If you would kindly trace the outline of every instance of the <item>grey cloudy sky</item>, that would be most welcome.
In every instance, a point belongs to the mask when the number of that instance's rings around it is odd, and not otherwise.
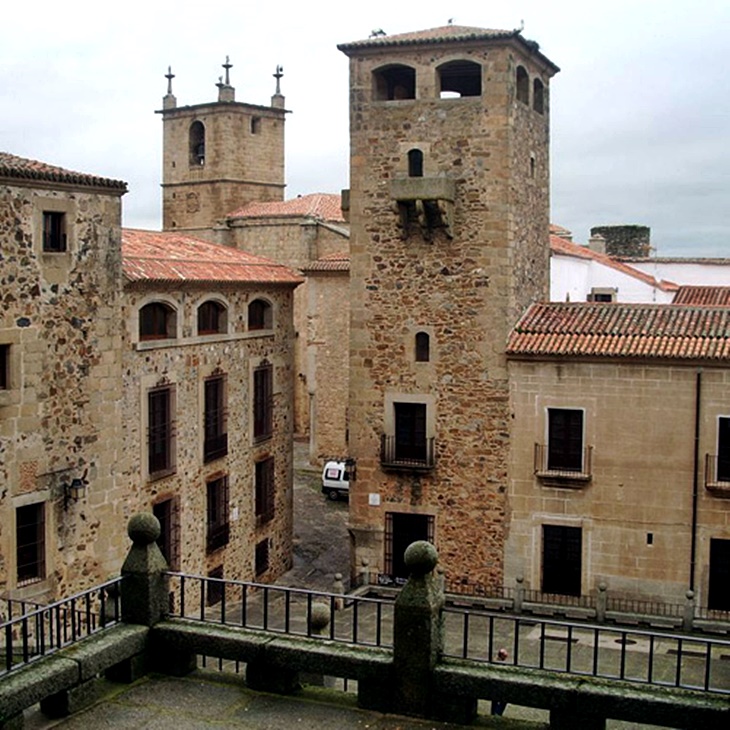
[[[338,192],[348,185],[348,61],[335,45],[364,38],[379,27],[391,34],[445,25],[451,17],[455,24],[510,29],[525,23],[524,37],[538,41],[543,52],[563,70],[551,82],[552,168],[552,221],[572,229],[576,241],[586,241],[592,224],[635,223],[650,225],[657,255],[730,256],[730,92],[727,68],[730,4],[727,0],[614,0],[610,4],[559,0],[454,0],[450,3],[373,0],[359,4],[324,0],[264,2],[132,0],[122,3],[38,0],[4,7],[0,51],[0,150],[87,172],[127,180],[131,191],[123,198],[125,226],[160,228],[161,120],[155,113],[166,90],[165,71],[171,64],[179,106],[215,100],[221,64],[228,53],[234,66],[230,75],[239,101],[268,105],[275,84],[272,75],[278,63],[284,66],[282,85],[287,107],[287,198],[310,192]]]

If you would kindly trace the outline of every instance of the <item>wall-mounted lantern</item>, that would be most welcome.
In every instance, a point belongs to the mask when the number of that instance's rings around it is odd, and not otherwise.
[[[61,484],[63,490],[64,500],[64,510],[68,509],[68,505],[70,501],[78,501],[84,497],[85,495],[87,485],[86,478],[86,471],[82,478],[74,478],[68,483],[65,482]]]

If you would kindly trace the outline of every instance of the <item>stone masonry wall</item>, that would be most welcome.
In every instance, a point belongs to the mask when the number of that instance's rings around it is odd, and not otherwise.
[[[383,523],[387,511],[435,515],[435,539],[447,577],[467,583],[501,585],[510,420],[504,347],[509,329],[527,302],[547,296],[548,267],[547,226],[547,116],[518,106],[513,89],[517,59],[533,74],[541,72],[509,46],[451,48],[443,44],[424,48],[389,48],[351,60],[351,242],[352,290],[350,411],[352,455],[357,458],[358,480],[350,502],[350,522],[356,541],[355,562],[367,557],[374,568],[383,570]],[[407,152],[416,147],[424,154],[424,177],[448,177],[456,183],[453,240],[437,230],[431,243],[416,234],[403,241],[389,187],[391,179],[407,176]],[[436,444],[436,468],[422,475],[381,470],[379,462],[379,437],[388,427],[393,402],[417,400],[428,404],[428,429]],[[479,62],[483,68],[482,96],[439,100],[434,85],[439,64],[457,58]],[[389,63],[405,63],[416,69],[417,100],[372,101],[371,71]],[[424,329],[431,336],[431,362],[414,363],[413,337]],[[535,158],[534,175],[529,163],[528,150]]]
[[[222,566],[226,578],[245,580],[273,580],[290,567],[292,546],[292,388],[293,378],[292,293],[289,287],[220,286],[213,289],[190,285],[185,288],[127,287],[125,301],[125,318],[130,341],[125,353],[125,389],[124,418],[128,448],[137,449],[139,467],[131,477],[126,513],[150,509],[155,502],[176,497],[179,505],[179,537],[181,570],[202,575]],[[176,472],[161,479],[151,480],[146,475],[146,443],[145,414],[147,391],[162,380],[169,381],[175,388]],[[207,464],[203,463],[203,381],[216,370],[226,376],[228,454]],[[206,484],[213,476],[228,475],[230,536],[228,545],[212,552],[206,550]],[[176,305],[183,335],[178,341],[138,342],[138,307],[155,299]],[[274,367],[274,418],[272,438],[255,443],[252,436],[253,400],[253,369],[266,360]],[[275,513],[272,521],[258,526],[255,514],[255,462],[273,455],[275,462]],[[198,305],[210,298],[226,303],[230,330],[224,335],[195,336],[195,319]],[[246,331],[248,301],[264,296],[274,307],[274,330]],[[254,575],[254,551],[257,543],[268,538],[270,542],[270,569],[262,575]]]
[[[605,582],[612,594],[681,603],[690,584],[691,537],[696,387],[697,367],[672,363],[558,362],[537,362],[510,361],[511,398],[514,420],[511,466],[513,477],[509,497],[510,527],[506,550],[505,582],[511,586],[518,575],[523,575],[528,588],[540,589],[542,577],[542,525],[564,525],[583,528],[582,593],[593,593],[600,582]],[[704,487],[704,456],[717,453],[717,418],[728,413],[726,394],[730,381],[730,370],[709,367],[702,370],[699,455],[700,461],[698,511],[696,586],[699,605],[707,605],[710,538],[730,539],[730,500],[719,498]],[[558,488],[541,480],[533,474],[533,446],[546,440],[546,408],[584,408],[585,444],[593,447],[592,480],[580,488]]]
[[[120,445],[121,359],[122,336],[121,299],[120,191],[101,193],[58,185],[54,189],[38,184],[25,187],[12,182],[0,185],[0,343],[10,344],[10,387],[0,393],[0,594],[44,601],[100,582],[117,570],[123,555],[122,486],[128,466]],[[43,503],[45,565],[37,579],[18,587],[16,556],[16,508]],[[60,253],[42,252],[42,216],[44,209],[65,213],[68,251]],[[84,499],[64,505],[62,484],[85,475],[88,483]],[[121,547],[116,552],[109,546],[116,541]]]

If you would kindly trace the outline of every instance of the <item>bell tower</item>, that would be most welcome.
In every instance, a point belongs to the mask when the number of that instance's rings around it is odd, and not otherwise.
[[[179,107],[172,91],[173,73],[168,68],[168,86],[161,111],[163,126],[163,230],[181,230],[203,235],[231,211],[249,202],[283,200],[285,183],[284,160],[284,128],[285,118],[284,97],[280,92],[281,66],[275,70],[276,88],[269,107],[235,102],[235,90],[230,81],[231,65],[227,57],[223,73],[218,82],[218,101]]]
[[[356,479],[350,486],[350,527],[354,545],[353,571],[367,558],[371,570],[396,581],[406,577],[401,553],[415,539],[435,541],[448,580],[487,586],[501,585],[509,464],[510,410],[505,346],[510,329],[530,302],[547,299],[549,276],[549,80],[559,69],[517,31],[451,26],[393,36],[382,35],[338,46],[350,59],[351,210],[350,456],[356,459]]]

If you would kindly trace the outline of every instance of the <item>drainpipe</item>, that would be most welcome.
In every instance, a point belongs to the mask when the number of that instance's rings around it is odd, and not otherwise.
[[[702,372],[699,369],[696,373],[695,398],[695,416],[694,439],[694,459],[693,482],[692,505],[691,540],[690,575],[689,590],[695,591],[695,573],[697,542],[697,522],[698,500],[699,458],[699,446],[701,403]]]

